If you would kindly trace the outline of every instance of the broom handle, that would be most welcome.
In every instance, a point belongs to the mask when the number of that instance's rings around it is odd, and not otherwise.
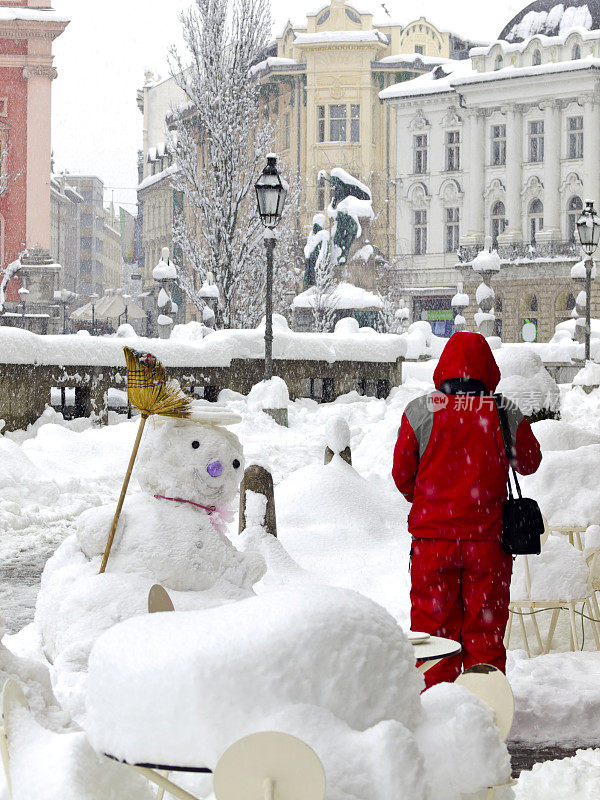
[[[117,526],[128,487],[146,421],[148,416],[142,413],[141,420],[124,481],[113,521],[111,527],[99,573],[104,573],[108,560],[112,546]]]

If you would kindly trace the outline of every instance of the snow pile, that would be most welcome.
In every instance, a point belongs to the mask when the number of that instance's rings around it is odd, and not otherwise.
[[[565,7],[565,3],[558,3],[547,10],[533,10],[526,13],[520,20],[513,25],[504,38],[509,42],[528,39],[533,36],[539,34],[547,36],[561,36],[573,28],[582,28],[589,31],[594,24],[587,4]]]
[[[472,268],[475,273],[498,272],[500,271],[501,263],[500,258],[496,250],[491,251],[483,250],[477,254],[472,263]]]
[[[356,730],[364,730],[386,719],[395,719],[407,726],[418,720],[422,679],[414,669],[414,652],[400,628],[386,611],[357,593],[328,587],[281,590],[211,610],[147,616],[125,621],[99,638],[91,657],[88,700],[88,731],[95,748],[130,761],[213,766],[225,747],[252,730],[266,729],[263,720],[291,705],[308,704],[326,708]],[[111,722],[117,713],[120,722],[117,729]],[[118,675],[113,671],[119,661]]]
[[[588,362],[585,367],[580,370],[575,376],[572,383],[577,386],[593,386],[597,387],[600,386],[600,364],[592,362]]]
[[[374,252],[373,246],[371,244],[367,244],[355,252],[353,256],[353,260],[360,260],[366,262],[370,259]]]
[[[42,474],[16,443],[5,437],[0,436],[0,521],[4,513],[15,514],[22,514],[28,506],[51,505],[59,499],[59,490],[55,482]]]
[[[524,415],[529,416],[544,409],[558,410],[560,403],[560,392],[557,384],[545,368],[540,356],[534,349],[523,345],[513,346],[505,346],[495,351],[494,356],[501,372],[501,380],[498,386],[497,391],[516,403]]]
[[[521,601],[531,599],[537,601],[568,601],[583,598],[589,593],[588,578],[588,569],[583,553],[571,545],[566,538],[559,535],[551,535],[542,548],[541,554],[528,556],[531,585],[531,591],[529,595],[526,588],[525,558],[517,558],[514,563],[511,585],[511,601]]]
[[[519,742],[527,742],[529,746],[555,746],[558,741],[564,747],[573,747],[582,742],[600,745],[600,729],[598,721],[598,687],[600,683],[600,660],[597,652],[572,652],[552,653],[529,659],[524,651],[511,651],[508,658],[507,674],[515,695],[515,716],[510,739]],[[538,615],[538,623],[542,626],[541,617],[550,617],[552,612]],[[561,796],[560,800],[575,797],[570,793]]]
[[[572,798],[592,798],[597,795],[600,784],[600,749],[578,750],[575,756],[558,760],[548,761],[534,765],[532,770],[521,772],[515,791],[516,800],[566,800]]]
[[[487,708],[462,687],[445,686],[421,702],[422,678],[414,668],[414,651],[396,622],[385,610],[353,591],[314,586],[282,589],[223,607],[197,612],[154,615],[128,620],[111,629],[97,641],[90,659],[87,731],[95,748],[132,761],[149,761],[213,767],[224,749],[239,738],[257,730],[277,730],[297,735],[314,748],[326,768],[328,800],[399,798],[457,800],[464,791],[476,790],[509,777],[509,759]]]
[[[465,293],[459,292],[454,295],[451,302],[451,306],[460,308],[469,306],[469,296]],[[478,304],[480,302],[478,298],[477,300]]]
[[[581,427],[561,421],[548,419],[533,424],[532,428],[544,455],[550,451],[567,451],[590,445],[600,445],[600,434],[594,433]]]
[[[350,446],[350,429],[346,420],[342,417],[334,417],[328,422],[325,433],[327,446],[334,454],[338,454],[342,452]]]
[[[544,515],[551,525],[566,525],[570,524],[586,526],[597,523],[600,518],[600,497],[597,490],[597,476],[600,472],[600,444],[591,444],[571,450],[544,451],[541,466],[534,475],[523,477],[520,482],[524,494],[537,500]]]
[[[411,97],[449,92],[453,91],[453,81],[463,74],[472,74],[473,70],[471,59],[464,59],[460,60],[452,59],[436,67],[430,72],[412,79],[395,84],[379,92],[379,98],[382,100],[405,97]]]
[[[582,260],[574,265],[571,269],[571,278],[573,279],[582,280],[586,278],[586,261]],[[593,266],[592,265],[591,276],[592,280],[596,278],[596,266],[594,262],[592,262]]]
[[[131,770],[94,752],[83,732],[60,734],[54,733],[37,723],[27,709],[20,707],[13,707],[5,723],[9,729],[8,747],[13,800],[107,800],[151,800],[156,795],[146,780]]]
[[[278,376],[274,376],[268,381],[264,380],[253,386],[248,395],[248,407],[252,410],[277,409],[287,409],[289,401],[289,392],[286,384],[284,380]]]
[[[166,280],[175,280],[177,277],[177,268],[175,264],[167,258],[167,261],[164,260],[164,256],[162,256],[157,265],[153,269],[153,279],[157,281]]]
[[[249,596],[266,569],[262,558],[254,553],[240,553],[225,535],[225,522],[231,518],[229,510],[243,475],[244,460],[239,440],[232,433],[216,426],[196,424],[186,420],[153,418],[142,445],[137,473],[142,493],[128,495],[118,526],[106,574],[97,574],[115,510],[114,503],[85,511],[78,519],[76,535],[67,538],[45,566],[34,619],[42,640],[45,654],[53,664],[53,687],[58,698],[76,719],[81,719],[87,657],[97,636],[120,620],[145,611],[148,588],[155,582],[182,593],[183,608],[201,608]]]
[[[318,292],[317,288],[313,286],[295,297],[292,303],[292,308],[307,308],[314,309],[317,303],[329,308],[342,310],[353,309],[383,309],[383,300],[377,295],[347,282],[340,282],[331,292],[324,296]]]

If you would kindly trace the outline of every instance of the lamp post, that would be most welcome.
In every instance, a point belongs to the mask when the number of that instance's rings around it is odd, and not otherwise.
[[[123,294],[122,297],[123,300],[125,305],[125,324],[129,323],[128,322],[128,300],[131,299],[131,296],[127,294]]]
[[[591,319],[591,283],[593,264],[592,255],[597,248],[600,240],[600,221],[591,200],[586,200],[586,206],[577,222],[577,228],[581,246],[587,256],[585,264],[586,282],[586,312],[585,335],[585,360],[589,361],[590,357]]]
[[[273,334],[272,329],[272,316],[273,264],[276,241],[274,229],[280,221],[289,187],[287,183],[281,177],[276,165],[277,157],[273,154],[267,154],[267,164],[255,185],[259,215],[265,228],[264,238],[267,260],[266,299],[265,332],[265,366],[264,381],[270,380],[273,374],[272,355]]]
[[[29,293],[29,290],[24,287],[17,289],[21,299],[22,307],[22,327],[25,328],[25,316],[26,300]]]
[[[99,298],[99,294],[94,293],[89,296],[91,302],[92,308],[92,325],[91,336],[95,335],[95,301]]]
[[[63,335],[66,335],[68,323],[67,322],[67,306],[78,298],[77,294],[69,290],[63,288],[54,292],[54,299],[63,306]]]

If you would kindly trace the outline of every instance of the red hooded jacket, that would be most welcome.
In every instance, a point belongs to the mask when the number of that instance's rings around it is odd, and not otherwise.
[[[500,372],[487,341],[479,333],[458,332],[449,339],[434,373],[435,392],[412,401],[405,409],[395,449],[392,475],[397,487],[412,505],[409,517],[409,531],[417,538],[431,538],[481,540],[501,538],[503,505],[507,497],[506,487],[509,465],[506,455],[496,406],[491,396],[500,379]],[[535,472],[541,461],[540,448],[528,422],[514,405],[508,403],[507,412],[513,447],[515,470],[524,475]],[[439,391],[444,382],[457,378],[477,380],[483,383],[490,395],[445,394]]]

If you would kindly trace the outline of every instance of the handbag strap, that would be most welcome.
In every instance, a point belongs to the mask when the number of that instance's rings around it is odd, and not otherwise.
[[[502,402],[503,398],[499,395],[494,395],[494,400],[497,410],[502,437],[505,449],[505,453],[510,465],[507,480],[509,496],[512,501],[513,495],[510,477],[510,471],[512,471],[513,477],[519,498],[522,498],[521,490],[513,464],[514,464],[515,454],[506,410]]]

